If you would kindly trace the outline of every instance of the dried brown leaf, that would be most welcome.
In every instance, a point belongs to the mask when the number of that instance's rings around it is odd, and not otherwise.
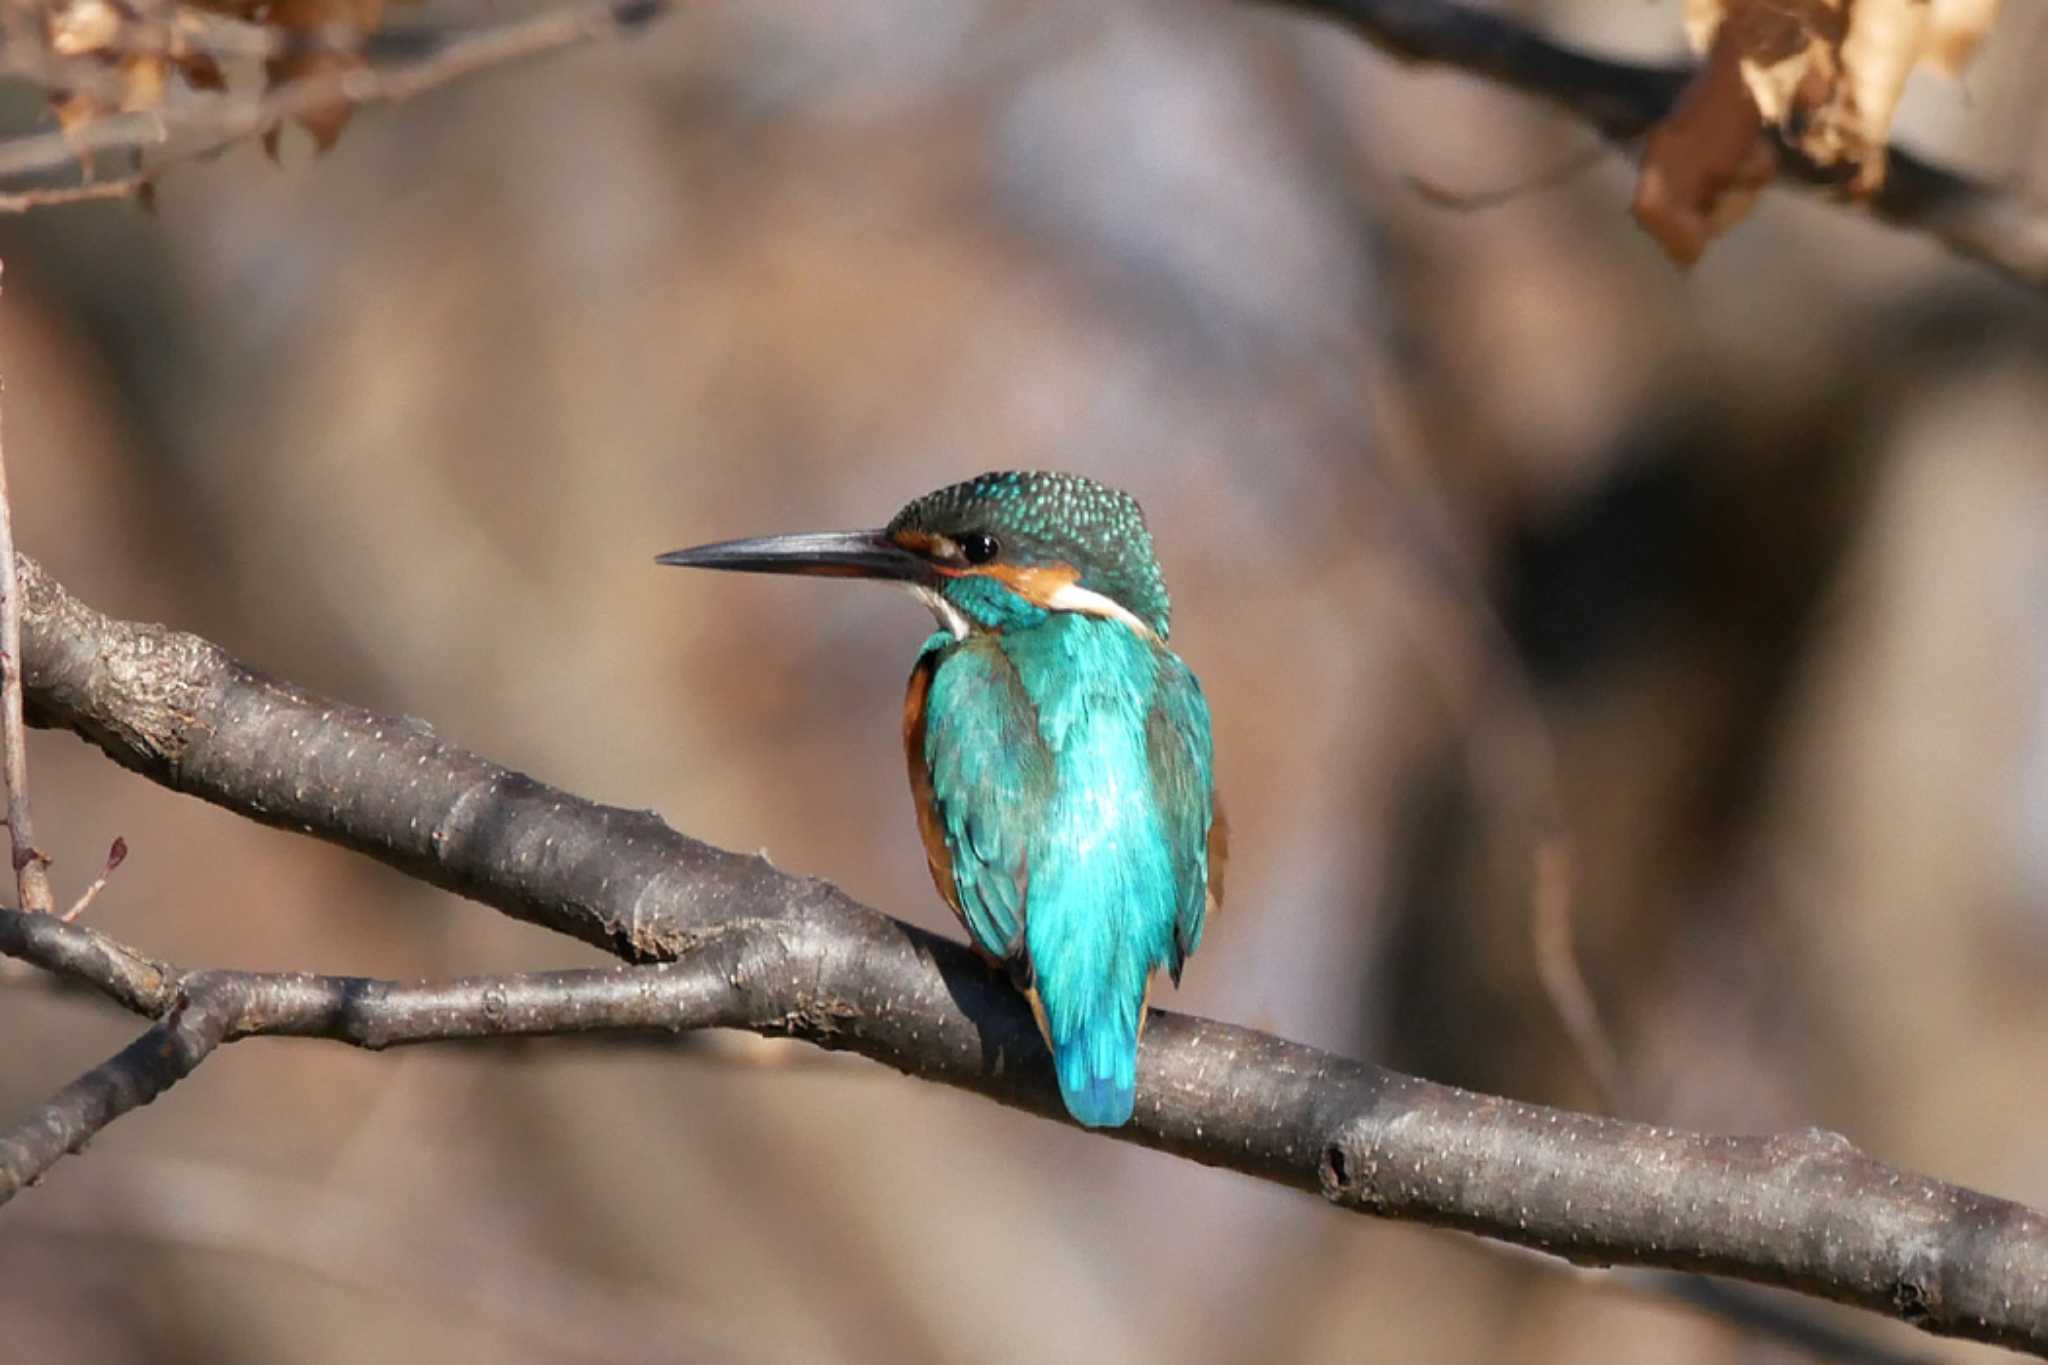
[[[1742,71],[1743,52],[1737,33],[1725,25],[1708,53],[1706,61],[1666,116],[1649,131],[1632,210],[1638,222],[1679,265],[1696,263],[1710,241],[1733,227],[1748,211],[1758,193],[1776,175],[1777,157]]]
[[[1867,196],[1882,186],[1891,124],[1910,72],[1923,63],[1954,75],[1968,59],[1996,17],[1997,0],[1688,0],[1685,27],[1697,51],[1717,50],[1731,44],[1739,53],[1741,75],[1763,119],[1817,166],[1844,168],[1851,191]]]
[[[227,88],[223,69],[204,43],[208,27],[223,16],[264,26],[281,40],[264,68],[269,87],[345,73],[363,66],[357,49],[382,25],[386,0],[194,0],[180,5],[154,0],[55,0],[42,21],[49,52],[104,78],[75,82],[80,88],[56,90],[51,100],[61,127],[71,132],[114,110],[147,112],[164,107],[173,75],[194,91],[221,92]],[[297,117],[323,152],[334,144],[349,119],[351,107],[344,99],[301,112]],[[277,128],[266,131],[263,144],[275,154]]]
[[[383,0],[275,0],[264,13],[267,23],[301,39],[341,39],[330,46],[343,49],[377,30],[383,18]],[[325,74],[345,72],[362,66],[362,58],[346,50],[320,50],[310,43],[265,63],[272,87]],[[352,108],[344,99],[301,112],[296,121],[310,133],[321,153],[331,149],[352,115]],[[267,130],[263,145],[273,158],[277,155],[278,129]]]

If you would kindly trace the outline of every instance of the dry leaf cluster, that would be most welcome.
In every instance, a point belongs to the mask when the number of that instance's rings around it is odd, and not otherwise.
[[[1670,114],[1649,133],[1635,204],[1637,218],[1677,261],[1691,264],[1711,240],[1741,219],[1758,191],[1775,173],[1780,142],[1817,166],[1839,170],[1849,193],[1867,197],[1883,185],[1890,125],[1910,72],[1923,64],[1951,76],[1958,75],[1997,16],[1998,0],[1686,0],[1686,34],[1704,64]]]
[[[39,75],[50,91],[54,114],[65,131],[76,131],[112,112],[154,112],[163,109],[176,80],[189,90],[220,92],[228,88],[225,66],[244,58],[269,87],[360,66],[363,41],[382,25],[385,0],[62,0],[10,5],[9,32],[15,39],[41,37]],[[300,111],[297,118],[324,151],[338,138],[351,113],[348,103],[340,101]],[[277,130],[266,132],[266,146],[275,153]]]

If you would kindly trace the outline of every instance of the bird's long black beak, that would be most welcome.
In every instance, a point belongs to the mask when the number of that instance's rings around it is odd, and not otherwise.
[[[852,577],[892,581],[925,582],[934,576],[928,561],[898,545],[884,530],[802,533],[727,541],[669,552],[656,558],[663,565],[759,573]]]

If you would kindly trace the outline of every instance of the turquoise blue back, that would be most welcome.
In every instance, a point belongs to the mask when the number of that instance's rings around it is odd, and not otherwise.
[[[1066,1106],[1086,1126],[1117,1126],[1132,1116],[1141,1018],[1151,978],[1162,966],[1175,975],[1199,942],[1207,903],[1208,841],[1213,805],[1209,715],[1198,684],[1176,655],[1117,621],[1082,614],[1039,612],[1034,619],[1009,619],[1000,633],[931,637],[920,663],[934,665],[924,713],[923,755],[931,776],[931,801],[949,853],[955,894],[968,930],[983,950],[1006,961],[1038,1000]]]

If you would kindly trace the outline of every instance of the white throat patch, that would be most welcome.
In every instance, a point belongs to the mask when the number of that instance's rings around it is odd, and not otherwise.
[[[937,590],[923,584],[909,584],[909,591],[931,610],[939,625],[953,635],[956,640],[965,640],[971,632],[971,624],[966,616]]]
[[[1075,612],[1118,621],[1148,641],[1158,642],[1158,636],[1148,625],[1113,599],[1070,582],[1061,585],[1043,604],[1052,610]]]

